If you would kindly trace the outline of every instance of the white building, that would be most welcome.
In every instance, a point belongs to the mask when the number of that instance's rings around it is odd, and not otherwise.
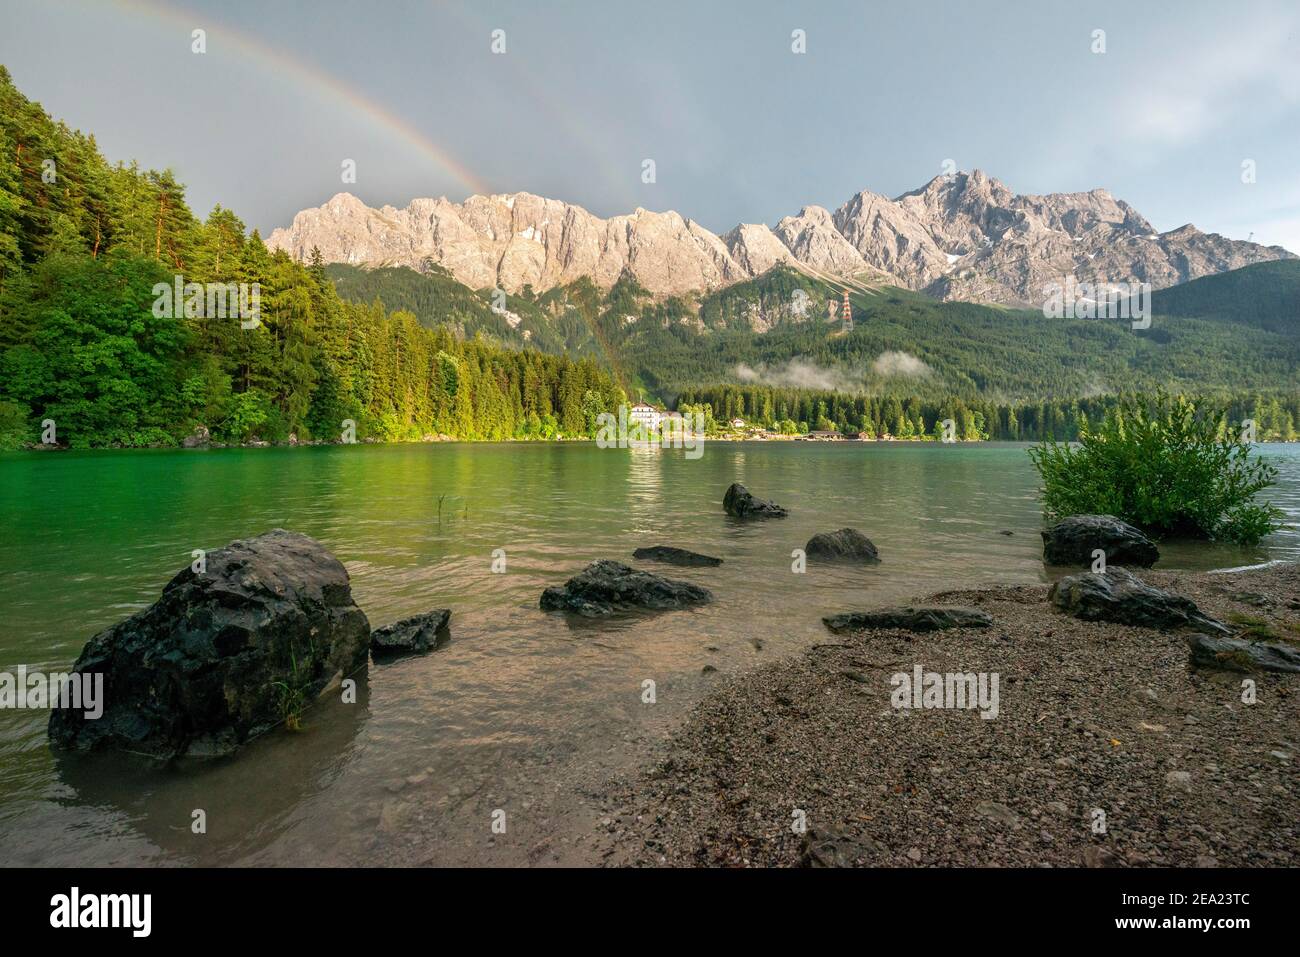
[[[650,432],[657,432],[662,419],[662,410],[652,405],[640,402],[631,406],[628,413],[629,423],[638,423]]]

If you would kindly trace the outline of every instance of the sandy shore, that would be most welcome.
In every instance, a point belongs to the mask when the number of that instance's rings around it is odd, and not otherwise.
[[[1183,634],[1076,620],[1052,609],[1044,585],[933,594],[925,602],[973,606],[993,616],[993,627],[917,634],[894,630],[832,636],[800,656],[720,681],[667,742],[651,767],[614,781],[600,797],[599,854],[610,865],[790,866],[805,863],[878,866],[1294,866],[1300,863],[1300,708],[1300,674],[1249,674],[1191,668]],[[1140,573],[1148,583],[1191,597],[1207,613],[1240,628],[1249,624],[1288,641],[1300,641],[1300,565],[1275,566],[1225,574]],[[928,672],[982,672],[999,676],[998,715],[984,720],[977,710],[907,709],[891,706],[891,676],[919,667]],[[1255,703],[1243,702],[1243,678],[1255,681]]]

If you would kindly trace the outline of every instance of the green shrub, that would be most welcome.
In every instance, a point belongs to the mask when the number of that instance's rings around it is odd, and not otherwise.
[[[21,449],[27,441],[32,441],[39,431],[29,425],[30,411],[25,405],[5,400],[0,400],[0,451]]]
[[[1223,408],[1208,402],[1196,403],[1161,393],[1152,398],[1125,398],[1099,425],[1082,427],[1078,444],[1046,442],[1028,451],[1043,481],[1043,509],[1053,517],[1093,513],[1114,515],[1154,536],[1196,537],[1250,545],[1279,527],[1280,510],[1268,503],[1254,500],[1257,493],[1275,483],[1276,468],[1250,457],[1250,444],[1231,434]]]

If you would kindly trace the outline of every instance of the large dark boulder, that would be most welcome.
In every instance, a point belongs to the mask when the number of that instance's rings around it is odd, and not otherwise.
[[[635,569],[616,561],[602,559],[593,562],[579,574],[569,579],[564,586],[551,586],[544,591],[540,600],[542,610],[571,612],[586,617],[601,617],[624,611],[639,609],[665,610],[683,608],[712,601],[712,594],[706,589],[687,582],[670,579]]]
[[[1104,573],[1082,573],[1066,577],[1053,584],[1049,593],[1049,602],[1064,612],[1085,621],[1102,621],[1161,629],[1173,629],[1192,626],[1226,634],[1229,630],[1221,623],[1203,614],[1191,599],[1150,586],[1126,569],[1113,566]]]
[[[854,563],[876,563],[880,561],[878,550],[865,535],[853,528],[845,528],[832,532],[815,534],[805,546],[805,554],[810,559],[826,561]]]
[[[395,622],[372,631],[370,639],[370,651],[376,661],[409,654],[418,654],[430,651],[448,638],[448,624],[451,613],[450,609],[440,609]]]
[[[1251,641],[1239,638],[1196,633],[1187,637],[1190,653],[1190,664],[1201,667],[1244,672],[1261,671],[1288,672],[1300,672],[1300,649],[1276,643]]]
[[[865,630],[895,629],[922,632],[960,628],[986,628],[992,624],[992,617],[981,610],[957,606],[910,606],[881,609],[872,611],[844,613],[823,618],[825,626],[835,633]]]
[[[1104,550],[1107,564],[1141,567],[1151,567],[1159,558],[1158,547],[1136,528],[1113,516],[1105,515],[1075,515],[1064,519],[1041,533],[1044,544],[1044,560],[1047,564],[1061,566],[1090,566],[1093,561],[1093,552],[1098,549]]]
[[[347,570],[319,543],[304,535],[277,529],[207,553],[203,572],[188,567],[173,578],[153,605],[91,638],[74,666],[74,672],[104,674],[104,713],[97,719],[87,719],[82,711],[54,710],[48,723],[51,746],[69,750],[117,749],[168,759],[184,755],[209,756],[230,753],[252,738],[293,716],[285,709],[310,702],[327,687],[366,664],[370,633],[367,617],[353,602]]]
[[[633,553],[635,559],[656,561],[684,567],[713,567],[723,564],[722,559],[671,546],[654,546],[635,549]]]
[[[756,498],[742,484],[734,483],[726,490],[723,503],[725,511],[731,516],[742,519],[784,517],[789,513],[786,509],[770,501]]]

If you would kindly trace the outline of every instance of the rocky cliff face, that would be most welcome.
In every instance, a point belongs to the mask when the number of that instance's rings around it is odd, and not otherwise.
[[[1015,194],[1002,183],[979,171],[937,177],[924,187],[893,199],[863,190],[834,212],[812,205],[770,227],[743,223],[721,237],[675,212],[637,211],[603,220],[578,206],[525,193],[471,197],[459,204],[444,199],[415,199],[404,209],[368,207],[348,193],[339,193],[323,206],[298,213],[290,227],[273,231],[267,245],[303,259],[317,246],[327,262],[420,266],[431,259],[473,288],[499,287],[514,294],[530,284],[537,292],[586,276],[607,289],[626,271],[652,293],[664,296],[711,290],[761,274],[782,261],[821,274],[923,290],[941,298],[1037,306],[1044,300],[1044,286],[1073,275],[1082,283],[1150,282],[1156,289],[1261,261],[1295,257],[1285,250],[1203,233],[1189,225],[1159,235],[1136,210],[1103,190],[1035,196]]]
[[[416,199],[404,209],[371,209],[350,194],[340,193],[323,206],[298,213],[290,227],[273,231],[267,245],[303,259],[317,246],[327,262],[421,266],[428,258],[448,269],[456,278],[473,288],[501,288],[513,294],[529,284],[538,292],[586,276],[607,289],[627,270],[651,292],[667,295],[717,288],[752,275],[737,264],[721,238],[674,212],[657,213],[638,208],[633,214],[601,219],[577,206],[524,193],[486,197],[474,195],[459,205],[444,199]]]

